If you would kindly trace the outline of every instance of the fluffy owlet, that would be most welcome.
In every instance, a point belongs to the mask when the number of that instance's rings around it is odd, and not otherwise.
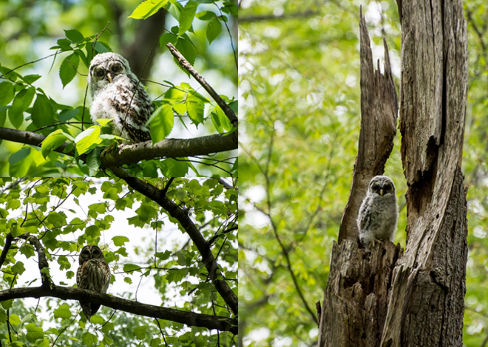
[[[92,60],[89,69],[89,77],[88,81],[91,89],[92,103],[90,110],[91,118],[95,124],[99,118],[109,118],[113,120],[114,133],[133,142],[140,142],[150,140],[149,128],[145,124],[154,110],[154,108],[148,95],[143,86],[135,75],[131,71],[128,61],[119,54],[109,52],[96,55]]]
[[[78,288],[87,289],[102,293],[106,293],[110,280],[110,269],[106,262],[103,254],[100,248],[95,245],[86,245],[81,251],[79,258],[79,267],[77,271],[77,277],[76,279]],[[84,313],[88,319],[97,312],[100,306],[99,304],[94,304],[84,301],[80,301],[80,304]]]
[[[359,233],[359,238],[362,244],[368,249],[368,245],[376,240],[388,240],[392,241],[396,227],[398,215],[394,183],[388,176],[376,176],[371,179],[368,188],[367,193],[360,207],[357,222]]]

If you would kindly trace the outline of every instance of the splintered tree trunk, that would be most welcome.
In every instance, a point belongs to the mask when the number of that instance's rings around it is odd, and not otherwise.
[[[385,75],[373,71],[364,18],[360,20],[361,42],[361,132],[350,197],[343,216],[338,243],[333,246],[329,278],[325,291],[319,331],[319,346],[462,346],[462,330],[467,252],[466,195],[461,167],[467,84],[467,35],[461,0],[428,0],[398,1],[402,25],[402,67],[400,105],[400,130],[402,138],[401,155],[407,186],[407,244],[403,255],[399,248],[388,242],[376,245],[368,255],[358,247],[358,232],[354,222],[369,179],[383,172],[385,162],[391,151],[393,136],[385,128],[385,119],[396,120],[392,112],[392,94],[388,92],[391,75],[387,50],[385,45]],[[369,138],[370,145],[365,148],[365,137]]]

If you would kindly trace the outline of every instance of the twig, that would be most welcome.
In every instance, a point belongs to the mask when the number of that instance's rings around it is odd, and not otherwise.
[[[229,106],[215,91],[195,69],[184,57],[176,48],[175,46],[168,42],[166,45],[172,54],[174,56],[184,69],[188,71],[202,86],[212,97],[217,103],[228,118],[236,128],[238,122],[237,117],[234,112]]]
[[[159,322],[158,319],[155,318],[155,320],[157,324],[159,329],[164,341],[166,347],[167,345],[168,347],[167,341],[166,341],[164,332],[163,332]]]

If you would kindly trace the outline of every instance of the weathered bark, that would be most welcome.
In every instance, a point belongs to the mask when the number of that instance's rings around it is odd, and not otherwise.
[[[405,253],[394,269],[386,322],[382,340],[383,346],[462,346],[462,327],[464,303],[467,248],[466,193],[464,189],[461,165],[466,103],[467,81],[467,35],[461,0],[449,1],[438,1],[402,2],[402,85],[400,130],[402,134],[402,160],[408,186],[407,199],[407,245]]]
[[[398,105],[396,92],[393,80],[387,44],[384,40],[385,58],[384,73],[381,74],[378,60],[378,71],[374,68],[369,36],[364,18],[360,14],[360,45],[361,75],[360,79],[361,89],[361,129],[359,138],[358,151],[355,164],[351,191],[349,199],[343,215],[339,233],[339,243],[346,239],[355,240],[358,236],[356,220],[360,205],[365,195],[369,182],[373,176],[383,173],[386,161],[390,154],[393,147],[393,141],[396,131],[396,122],[398,111]]]
[[[358,248],[358,232],[356,221],[358,211],[372,177],[383,173],[385,163],[393,147],[393,141],[396,131],[396,121],[398,110],[397,97],[392,75],[387,45],[384,40],[385,54],[384,74],[374,69],[369,37],[365,21],[361,12],[360,19],[361,98],[361,126],[357,156],[354,169],[352,186],[348,202],[343,216],[339,233],[339,244],[334,244],[328,281],[324,296],[323,313],[320,318],[319,337],[319,346],[377,346],[380,342],[387,309],[387,297],[393,268],[401,250],[390,242],[375,245],[370,255]]]
[[[370,255],[365,255],[355,240],[357,229],[353,222],[360,202],[364,195],[364,181],[357,184],[363,191],[354,187],[362,169],[361,162],[374,163],[371,158],[379,159],[380,172],[391,150],[388,143],[367,147],[373,154],[361,150],[362,136],[368,136],[364,120],[368,114],[364,113],[368,85],[363,83],[363,28],[361,28],[361,63],[362,127],[350,198],[343,217],[338,243],[333,248],[329,279],[324,296],[324,307],[320,322],[319,346],[462,346],[462,330],[467,252],[466,193],[464,189],[461,164],[467,89],[467,43],[466,28],[461,1],[420,0],[415,2],[398,0],[402,23],[402,65],[400,127],[402,138],[402,160],[408,187],[407,196],[407,245],[403,255],[389,243],[377,244]],[[388,132],[375,135],[374,139],[389,136]]]

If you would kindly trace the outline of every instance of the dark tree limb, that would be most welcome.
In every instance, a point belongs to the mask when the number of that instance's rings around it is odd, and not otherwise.
[[[238,298],[223,278],[216,261],[211,251],[210,246],[191,219],[186,210],[180,207],[164,195],[162,190],[161,190],[141,179],[129,176],[123,169],[117,168],[113,170],[116,175],[124,179],[130,187],[157,203],[179,222],[182,227],[188,234],[197,248],[202,257],[202,261],[207,269],[210,280],[233,313],[237,315],[238,311]]]
[[[137,163],[142,160],[148,160],[163,157],[184,157],[209,154],[237,149],[238,145],[237,138],[237,132],[224,135],[217,134],[188,139],[174,139],[168,138],[154,144],[150,141],[143,142],[129,145],[119,145],[116,150],[107,151],[103,152],[102,158],[102,162],[105,167],[119,167],[125,164]]]
[[[18,237],[26,240],[33,245],[38,255],[38,265],[40,272],[42,284],[42,287],[50,288],[54,285],[49,275],[49,265],[45,253],[44,248],[37,237],[33,235],[28,234],[24,234]]]
[[[381,74],[378,60],[378,68],[375,72],[366,23],[361,11],[360,18],[360,46],[361,76],[360,80],[361,88],[361,126],[356,161],[354,167],[353,180],[349,198],[342,219],[339,234],[339,243],[346,239],[357,240],[358,234],[356,221],[360,205],[365,195],[369,182],[373,176],[382,174],[387,160],[393,148],[393,140],[396,133],[396,122],[398,111],[398,105],[397,96],[391,70],[388,47],[383,38],[385,54],[384,73]]]
[[[0,302],[11,299],[31,297],[37,298],[44,297],[54,297],[65,300],[82,300],[91,302],[138,315],[172,321],[182,323],[191,326],[204,327],[210,329],[216,329],[222,331],[228,331],[237,335],[237,319],[191,312],[168,308],[142,303],[92,291],[76,288],[71,288],[60,286],[52,286],[52,288],[41,286],[42,287],[22,288],[17,288],[0,291]]]
[[[149,160],[164,157],[183,157],[208,154],[227,151],[237,149],[238,145],[237,138],[237,131],[230,134],[218,134],[199,137],[188,139],[174,139],[168,138],[154,144],[150,141],[129,145],[119,145],[117,150],[104,153],[103,162],[106,167],[117,166],[125,164],[136,163],[142,160]],[[44,135],[33,132],[0,127],[0,139],[37,146],[40,147],[42,142],[46,137]],[[57,152],[71,156],[76,156],[74,150],[66,151],[66,148],[72,144],[66,143],[54,150]],[[80,160],[84,161],[85,155],[79,157]]]
[[[170,51],[173,56],[174,56],[184,69],[188,71],[197,81],[209,94],[216,102],[234,126],[237,127],[238,119],[234,112],[230,107],[217,93],[195,69],[184,57],[176,48],[175,46],[170,43],[166,44],[166,45]]]

